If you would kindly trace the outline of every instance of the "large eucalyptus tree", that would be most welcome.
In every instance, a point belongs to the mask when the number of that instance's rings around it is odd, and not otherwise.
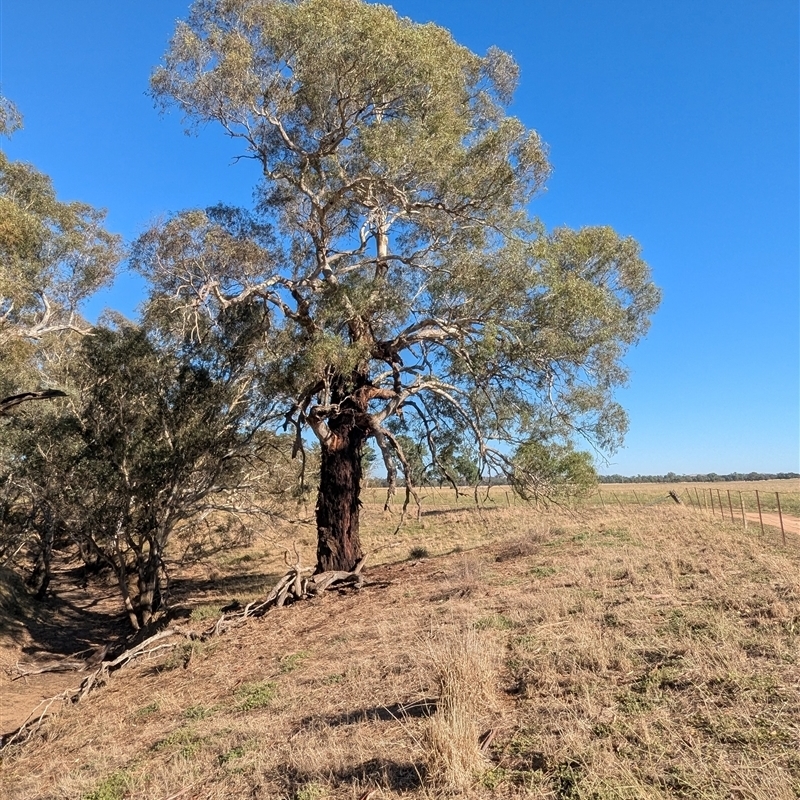
[[[153,228],[138,242],[134,261],[192,330],[200,331],[223,310],[242,303],[257,309],[264,342],[257,365],[269,390],[285,400],[284,423],[295,428],[299,447],[308,428],[322,448],[317,511],[319,569],[351,569],[362,555],[358,526],[362,447],[372,437],[382,452],[390,478],[395,475],[395,459],[405,465],[398,431],[420,433],[435,464],[443,441],[452,452],[454,442],[485,471],[507,470],[515,441],[565,441],[578,432],[600,449],[613,449],[626,429],[626,417],[612,393],[627,378],[621,356],[644,333],[659,296],[636,242],[605,227],[549,231],[529,215],[528,205],[550,173],[546,149],[538,134],[506,113],[518,71],[511,57],[493,48],[482,58],[456,43],[444,28],[402,19],[389,7],[356,0],[196,0],[187,21],[179,23],[163,63],[151,79],[154,95],[165,107],[178,106],[191,124],[219,123],[264,172],[254,214],[221,208],[183,213]]]

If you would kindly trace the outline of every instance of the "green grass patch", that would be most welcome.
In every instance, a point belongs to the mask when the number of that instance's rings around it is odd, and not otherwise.
[[[133,715],[134,720],[138,722],[144,721],[151,717],[159,711],[159,705],[156,701],[136,710]]]
[[[300,787],[295,791],[294,800],[321,800],[327,793],[325,787],[316,782],[310,782]]]
[[[130,778],[127,772],[123,770],[115,772],[108,776],[92,791],[81,796],[81,800],[123,800],[129,788]]]
[[[190,621],[195,622],[200,622],[218,618],[221,614],[221,605],[217,604],[210,604],[208,605],[199,606],[193,609],[190,615]]]
[[[527,574],[530,576],[538,578],[543,578],[551,576],[557,573],[557,571],[555,567],[548,565],[539,565],[530,569]]]
[[[511,643],[514,648],[528,652],[534,652],[542,648],[542,642],[540,638],[532,634],[524,634],[515,637]]]
[[[508,617],[502,614],[494,614],[479,619],[474,623],[474,627],[479,630],[493,629],[498,630],[509,630],[516,627],[516,623]]]
[[[303,662],[308,656],[308,652],[304,651],[299,651],[299,652],[285,656],[280,659],[280,672],[283,674],[291,673],[301,666]]]
[[[194,705],[185,709],[182,715],[185,720],[192,721],[198,721],[212,716],[217,710],[215,707],[207,707],[200,705]]]
[[[274,682],[255,682],[243,684],[235,690],[234,694],[238,701],[236,706],[238,710],[245,711],[249,711],[262,708],[269,706],[276,696],[276,686]]]
[[[194,757],[200,748],[203,740],[194,730],[189,727],[180,727],[168,736],[153,745],[153,750],[160,751],[170,750],[186,759],[190,759]]]
[[[236,746],[218,756],[218,761],[221,766],[226,764],[245,755],[247,749],[243,746]]]
[[[195,641],[188,641],[182,643],[172,651],[164,663],[164,670],[172,670],[181,667],[187,667],[195,651]]]

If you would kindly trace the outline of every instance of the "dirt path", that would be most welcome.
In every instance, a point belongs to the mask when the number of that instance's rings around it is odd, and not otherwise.
[[[3,573],[3,603],[0,607],[0,734],[14,730],[22,724],[41,701],[80,684],[84,676],[81,672],[51,672],[14,679],[19,674],[18,663],[34,670],[39,665],[50,665],[59,660],[102,645],[118,645],[129,631],[120,608],[120,601],[114,584],[99,577],[94,577],[88,588],[84,588],[82,570],[71,563],[62,562],[55,565],[53,584],[56,588],[55,594],[40,602],[32,600],[19,580]]]
[[[800,518],[788,515],[784,513],[782,515],[783,523],[783,527],[787,535],[790,534],[800,535]],[[780,530],[781,526],[780,516],[775,512],[762,512],[762,516],[764,525],[773,527]],[[759,523],[759,517],[758,513],[746,512],[745,515],[748,520],[754,522],[758,527]]]
[[[786,534],[800,535],[800,518],[782,513],[783,524],[783,528]],[[775,529],[781,531],[781,518],[777,512],[773,512],[763,511],[761,516],[764,525]],[[748,521],[748,527],[754,524],[756,531],[760,526],[760,520],[758,512],[745,512],[745,516]],[[734,507],[734,516],[732,521],[727,508],[724,517],[725,521],[741,524],[741,511]],[[719,520],[719,513],[718,508],[714,516]]]

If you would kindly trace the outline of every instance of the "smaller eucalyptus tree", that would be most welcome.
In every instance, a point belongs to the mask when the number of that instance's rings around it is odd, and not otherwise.
[[[137,630],[151,622],[165,587],[165,552],[174,532],[209,521],[221,529],[273,515],[286,498],[272,496],[295,483],[287,446],[263,426],[270,412],[249,369],[251,354],[235,313],[199,346],[184,349],[179,341],[162,339],[156,331],[124,324],[116,329],[96,327],[69,363],[67,402],[15,418],[13,456],[7,464],[7,480],[17,488],[16,523],[45,530],[50,539],[75,541],[86,559],[113,568],[131,626]]]
[[[17,414],[30,401],[65,397],[50,367],[66,358],[89,327],[79,316],[79,303],[111,280],[121,254],[120,239],[103,228],[105,213],[80,202],[60,202],[50,179],[30,164],[10,160],[0,149],[0,558],[6,560],[27,543],[33,543],[36,565],[33,582],[40,597],[48,588],[50,558],[56,533],[56,514],[47,503],[38,503],[16,480],[20,462],[16,448],[25,434],[23,429],[42,420],[38,413]],[[12,102],[0,96],[0,138],[10,136],[22,127],[22,117]]]

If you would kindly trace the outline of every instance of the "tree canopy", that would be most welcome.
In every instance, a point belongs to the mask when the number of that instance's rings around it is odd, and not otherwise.
[[[201,331],[234,304],[250,306],[264,344],[257,364],[266,390],[283,402],[283,423],[295,429],[298,449],[307,429],[320,441],[322,461],[317,511],[319,568],[351,568],[362,554],[358,534],[360,452],[369,437],[380,447],[390,479],[406,460],[398,433],[422,440],[436,466],[442,447],[472,456],[482,473],[513,470],[513,449],[528,441],[566,444],[577,434],[601,450],[615,449],[626,429],[626,416],[612,394],[628,378],[622,356],[645,332],[660,298],[636,242],[605,227],[548,230],[528,209],[551,171],[540,135],[506,112],[518,74],[512,58],[493,48],[482,58],[456,43],[445,29],[400,18],[390,7],[349,0],[197,0],[187,21],[179,23],[163,64],[152,77],[153,94],[165,107],[178,106],[190,124],[218,123],[262,169],[257,206],[249,211],[220,208],[182,213],[151,229],[136,245],[133,260],[160,296],[179,309],[186,330]]]
[[[84,331],[89,328],[79,316],[79,303],[111,280],[121,255],[121,239],[103,228],[105,212],[82,202],[63,202],[57,198],[51,179],[30,164],[12,161],[0,150],[0,345],[4,355],[0,369],[0,397],[32,387],[22,384],[31,378],[26,369],[35,353],[37,344],[54,335],[73,330]],[[22,117],[10,101],[0,96],[0,135],[10,135],[22,127]]]
[[[8,451],[0,465],[0,493],[15,500],[0,517],[4,530],[0,548],[19,542],[32,532],[36,535],[42,594],[48,585],[50,551],[56,543],[73,542],[90,565],[110,567],[116,575],[132,627],[147,626],[167,585],[163,558],[172,533],[182,528],[184,546],[198,542],[204,529],[212,532],[217,544],[248,539],[242,527],[281,515],[296,480],[289,456],[292,445],[264,429],[264,400],[256,388],[246,343],[240,340],[234,314],[200,345],[162,338],[147,317],[141,326],[125,323],[115,327],[94,327],[59,370],[60,383],[68,389],[68,400],[61,409],[54,406],[20,417],[8,432]]]

